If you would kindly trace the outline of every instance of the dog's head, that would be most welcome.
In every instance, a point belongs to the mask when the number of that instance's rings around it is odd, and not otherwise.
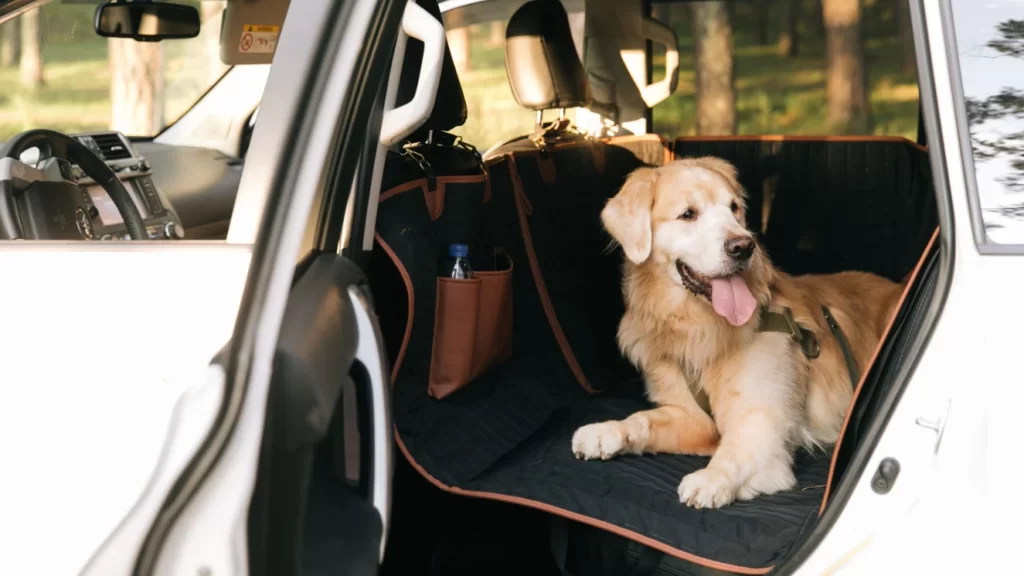
[[[679,160],[658,168],[642,168],[633,172],[617,195],[608,202],[601,214],[604,227],[623,248],[626,256],[633,264],[655,266],[657,273],[664,274],[708,304],[733,325],[743,325],[750,319],[758,305],[759,296],[766,293],[767,269],[753,235],[745,228],[745,199],[734,165],[718,158],[707,157]]]

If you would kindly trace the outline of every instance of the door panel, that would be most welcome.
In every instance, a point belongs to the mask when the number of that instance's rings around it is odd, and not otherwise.
[[[383,543],[389,496],[390,460],[390,428],[383,377],[385,373],[378,331],[368,298],[364,297],[364,274],[352,262],[336,254],[321,254],[313,259],[291,290],[274,356],[269,399],[257,479],[249,515],[249,561],[252,575],[321,574],[376,574]]]

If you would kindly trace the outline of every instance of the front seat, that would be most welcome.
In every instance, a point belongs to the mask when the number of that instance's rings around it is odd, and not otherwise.
[[[449,243],[466,243],[471,231],[443,238],[454,229],[462,230],[466,227],[452,226],[449,219],[467,217],[449,205],[446,211],[446,199],[457,198],[469,205],[481,205],[488,196],[488,178],[479,152],[450,131],[464,124],[467,118],[467,105],[450,50],[446,45],[435,103],[428,119],[402,142],[387,152],[381,181],[371,279],[375,285],[374,293],[393,304],[378,310],[390,360],[393,365],[401,351],[401,327],[406,324],[408,296],[391,288],[402,285],[401,272],[393,266],[394,256],[400,259],[407,254],[394,255],[389,251],[414,250],[417,258],[427,261],[439,261]],[[407,45],[394,107],[401,106],[412,99],[415,93],[423,54],[423,44],[411,38]],[[394,241],[395,237],[409,234],[409,230],[436,228],[439,232],[412,243]],[[433,284],[424,287],[413,286],[417,305],[432,300]],[[418,4],[443,23],[437,0],[416,0]],[[444,225],[434,226],[441,219]]]
[[[625,135],[597,140],[586,136],[564,119],[564,111],[568,108],[586,108],[614,118],[618,117],[614,82],[586,71],[577,53],[567,14],[560,1],[532,0],[522,5],[511,17],[506,30],[506,71],[512,93],[518,104],[537,113],[536,130],[495,145],[484,154],[485,161],[512,152],[540,152],[538,162],[546,182],[553,183],[556,171],[548,150],[585,147],[590,150],[570,154],[591,156],[590,169],[604,172],[608,147],[599,143],[614,145],[612,154],[623,149],[629,151],[640,164],[625,159],[622,168],[630,170],[642,165],[663,165],[672,159],[669,142],[655,134]],[[543,124],[541,120],[544,112],[559,109],[559,119]]]
[[[506,70],[512,93],[519,105],[537,113],[536,131],[496,145],[485,154],[485,158],[497,156],[509,151],[541,147],[552,141],[577,141],[583,139],[583,135],[571,129],[568,120],[563,119],[567,108],[587,107],[591,104],[592,96],[586,73],[576,51],[567,14],[559,1],[534,0],[524,4],[511,17],[506,29]],[[542,121],[543,113],[550,110],[559,110],[559,119],[545,125]]]

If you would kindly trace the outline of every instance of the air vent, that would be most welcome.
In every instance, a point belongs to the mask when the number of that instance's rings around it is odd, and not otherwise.
[[[132,158],[133,154],[125,142],[118,133],[104,133],[100,134],[95,134],[90,136],[94,141],[105,161],[119,160]]]

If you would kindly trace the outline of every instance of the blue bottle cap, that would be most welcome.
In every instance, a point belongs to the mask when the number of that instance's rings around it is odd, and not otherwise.
[[[449,249],[449,256],[455,258],[463,258],[468,256],[469,249],[468,245],[464,244],[450,244]]]

